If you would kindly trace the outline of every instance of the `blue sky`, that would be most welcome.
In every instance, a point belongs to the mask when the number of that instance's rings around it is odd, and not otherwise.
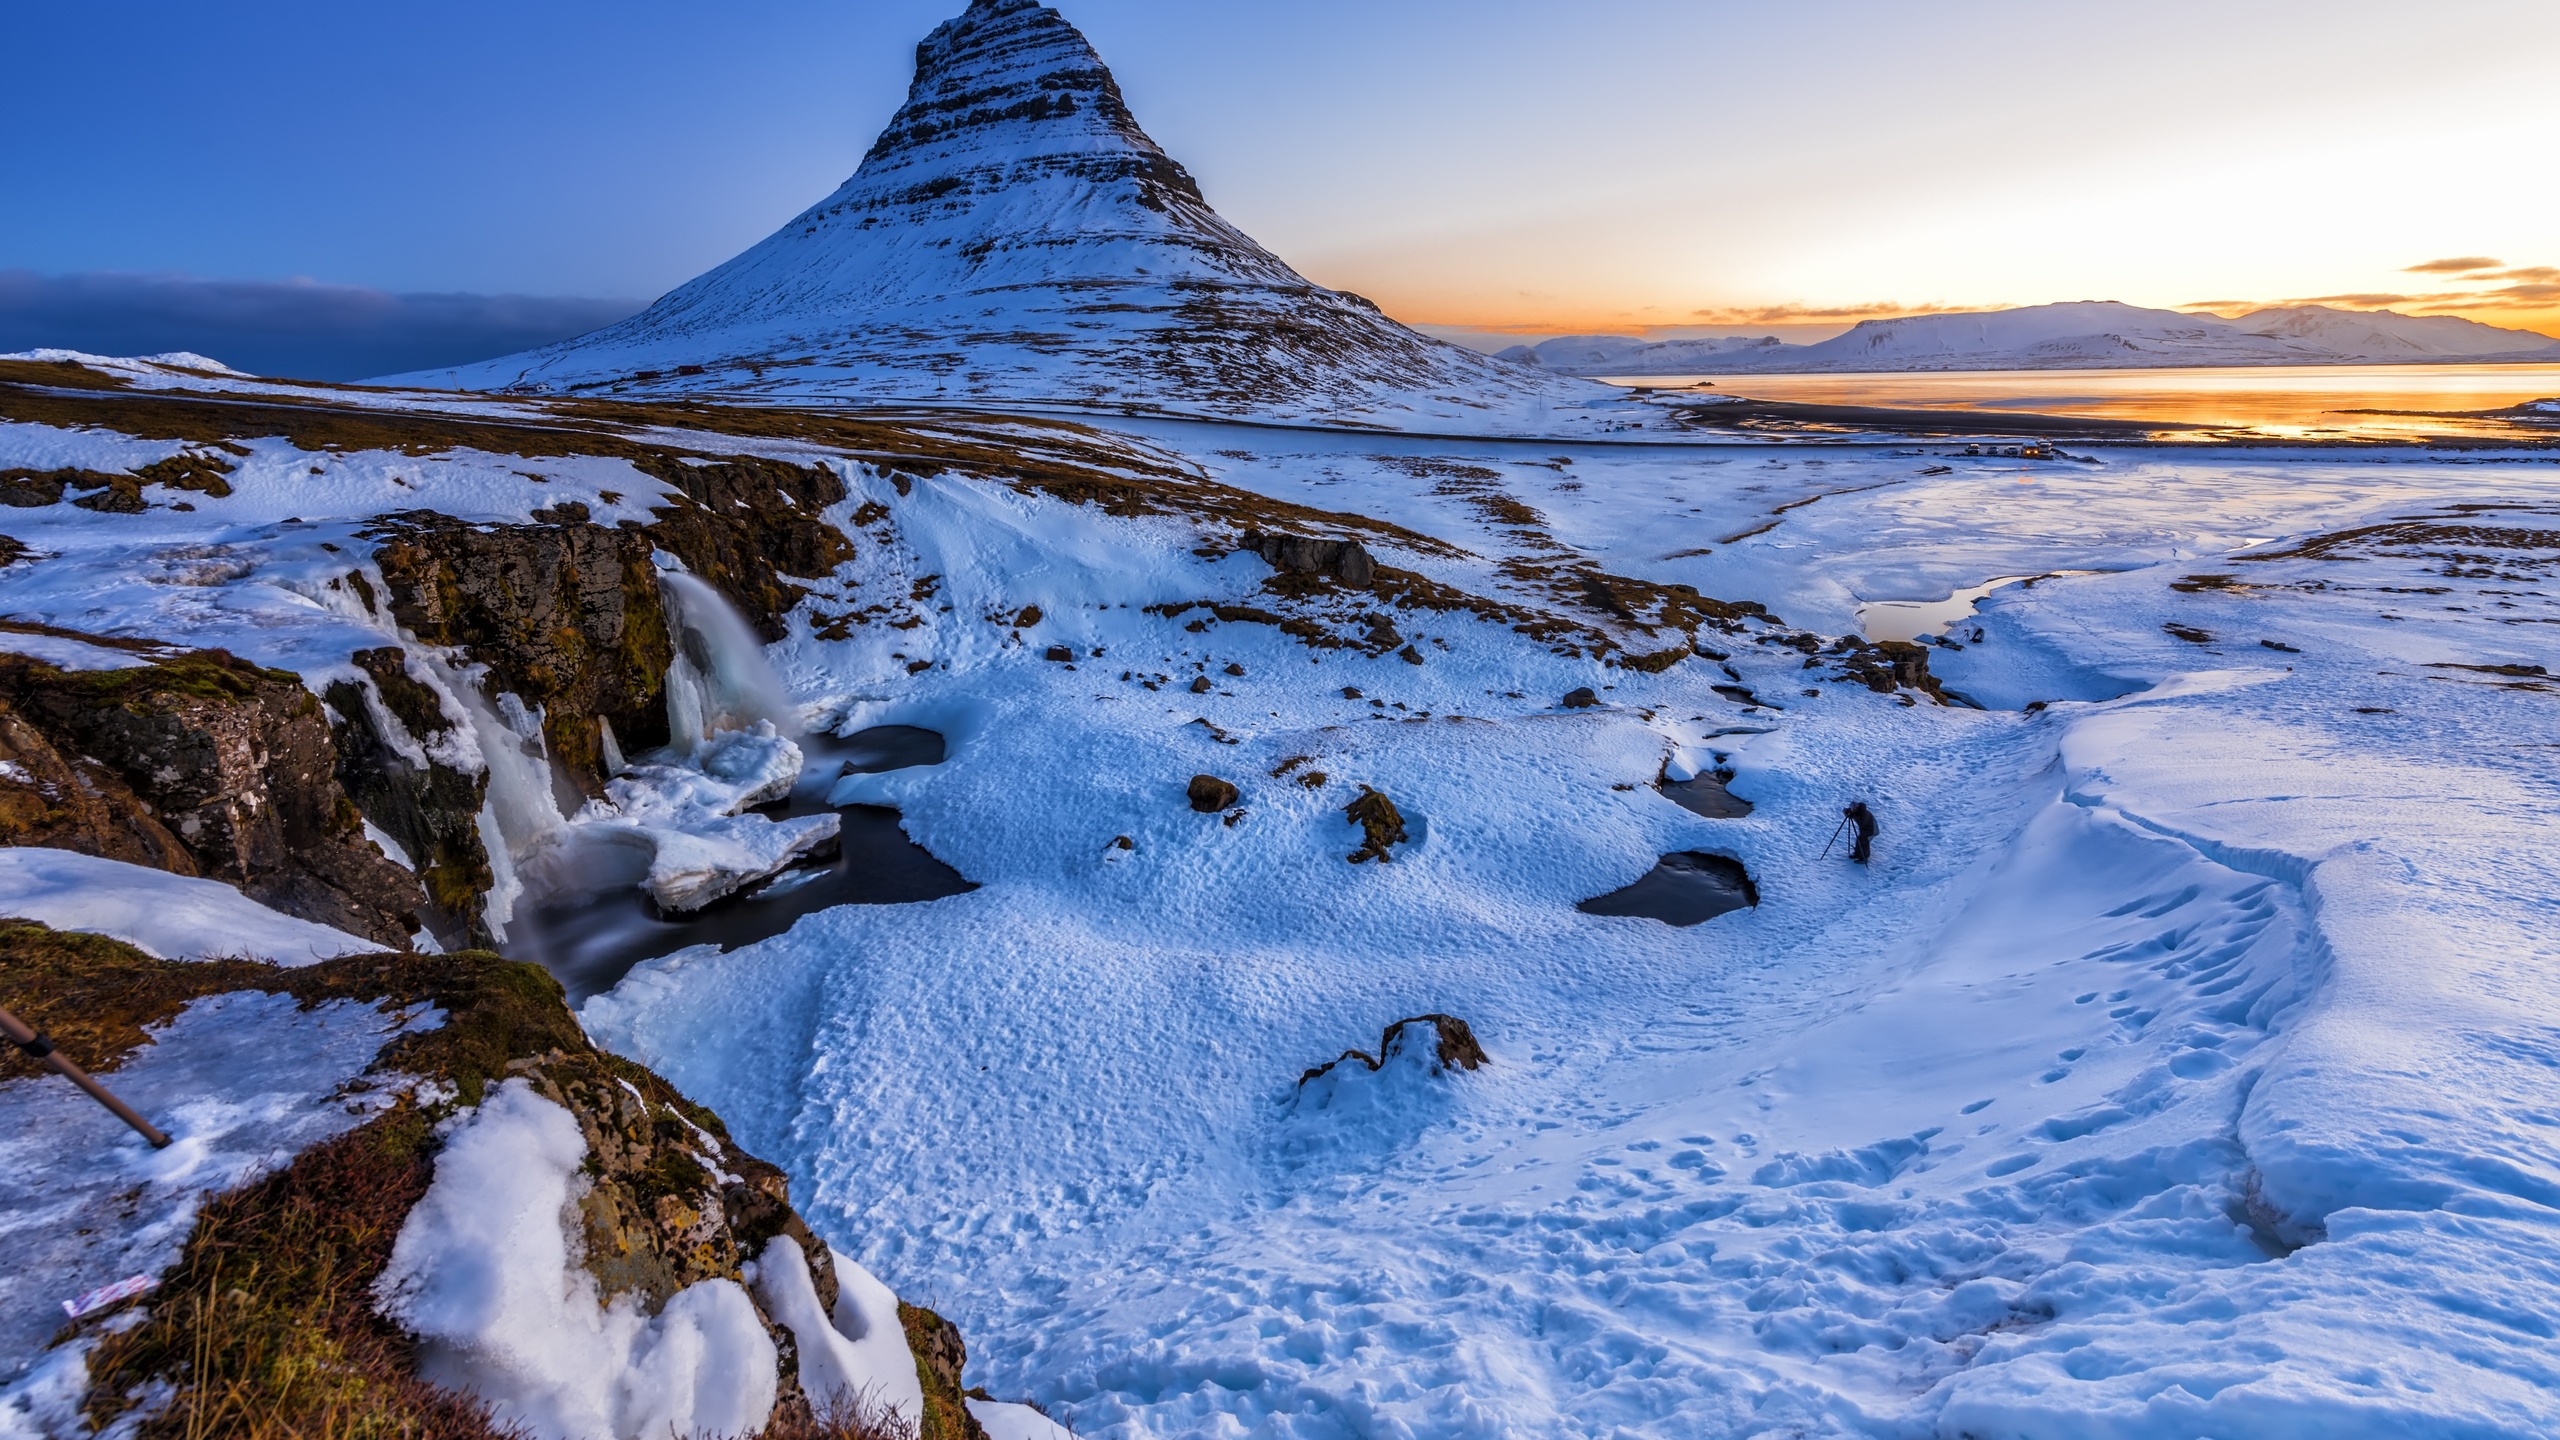
[[[1289,4],[1068,0],[1154,135],[1196,172],[1221,210],[1318,280],[1365,292],[1412,321],[1531,329],[1766,328],[1906,309],[2107,297],[2159,305],[2452,292],[2405,267],[2448,256],[2488,256],[2515,270],[2560,264],[2560,190],[2538,174],[2560,147],[2560,8],[2544,0],[2288,3],[1721,3],[1717,0],[1294,0]],[[960,0],[307,4],[137,4],[14,6],[0,28],[11,64],[11,121],[0,144],[0,272],[172,274],[235,282],[307,279],[383,291],[647,299],[744,247],[844,178],[903,93],[915,41]],[[2504,319],[2553,328],[2560,301]]]

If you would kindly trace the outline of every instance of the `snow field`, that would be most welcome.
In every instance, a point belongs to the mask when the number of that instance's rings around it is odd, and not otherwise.
[[[1232,485],[1393,520],[1475,552],[1379,557],[1490,594],[1506,558],[1562,557],[1766,604],[1793,623],[1836,633],[1870,600],[1925,600],[2002,575],[2111,570],[1995,591],[1932,663],[1990,712],[1937,709],[1814,681],[1795,650],[1717,640],[1768,707],[1742,708],[1701,660],[1647,678],[1560,656],[1468,615],[1396,615],[1426,663],[1305,648],[1268,627],[1145,615],[1147,604],[1254,599],[1261,562],[1198,557],[1183,521],[1115,518],[983,482],[846,473],[889,517],[814,610],[933,589],[906,616],[821,641],[803,615],[772,659],[829,725],[926,724],[951,741],[945,765],[848,778],[837,798],[899,804],[911,835],[986,888],[922,905],[834,909],[763,945],[653,961],[582,1012],[598,1039],[656,1066],[787,1168],[814,1224],[970,1336],[974,1382],[1039,1399],[1084,1435],[2534,1435],[2559,1427],[2549,1345],[2560,1154],[2552,1129],[2550,746],[2547,557],[2464,541],[2469,556],[2242,561],[2302,535],[2465,503],[2554,504],[2548,466],[2392,452],[2101,452],[2094,467],[1948,459],[1924,447],[1532,447],[1149,424]],[[506,519],[566,493],[473,461],[330,457],[431,485],[349,484],[331,520],[280,453],[256,508],[203,517],[29,511],[18,533],[81,561],[0,571],[0,600],[28,619],[213,644],[314,676],[376,637],[323,597],[375,496]],[[1751,866],[1763,903],[1689,931],[1572,911],[1677,848],[1727,852]],[[1342,1075],[1322,1104],[1296,1094],[1298,1073],[1426,1009],[1464,1015],[1494,1058],[1473,1075]],[[1352,867],[1341,805],[1364,782],[1395,798],[1414,837],[1391,864]],[[1649,791],[1667,757],[1678,772],[1729,762],[1752,817],[1702,821]],[[1813,859],[1853,796],[1886,825],[1872,870]],[[1513,525],[1419,460],[1487,467],[1540,521]],[[1243,787],[1240,822],[1189,812],[1182,784],[1206,771]],[[1600,688],[1601,708],[1555,709],[1574,685]]]
[[[2534,966],[2499,964],[2513,1009],[2467,1012],[2406,977],[2514,949],[2551,889],[2517,823],[2549,789],[2514,769],[2544,700],[2485,689],[2345,750],[2325,742],[2411,633],[2316,598],[2211,656],[2158,628],[2202,603],[2166,585],[2237,548],[2464,495],[2548,492],[2532,468],[2109,456],[2103,468],[1920,476],[1934,456],[1746,452],[1725,466],[1824,462],[1823,497],[1755,538],[1656,510],[1725,478],[1581,451],[1553,529],[1581,547],[1619,515],[1609,567],[1762,599],[1790,619],[1836,629],[1867,599],[1923,597],[1998,574],[2132,568],[1995,593],[1979,622],[1995,639],[1940,658],[1952,686],[2038,715],[1902,708],[1858,690],[1797,697],[1795,652],[1736,644],[1735,668],[1786,713],[1741,713],[1698,661],[1646,678],[1545,655],[1470,619],[1398,620],[1449,642],[1420,668],[1304,649],[1249,624],[1189,634],[1120,605],[1227,592],[1225,567],[1133,538],[1097,567],[1088,535],[1117,523],[1068,512],[1047,567],[1010,555],[1049,527],[1037,504],[961,482],[926,482],[896,518],[907,567],[944,576],[951,611],[917,632],[780,646],[785,673],[852,723],[936,724],[954,738],[946,765],[860,781],[905,808],[910,832],[986,888],[924,906],[830,911],[759,947],[655,961],[584,1011],[598,1035],[661,1068],[790,1165],[817,1222],[965,1327],[992,1386],[1038,1395],[1085,1434],[2533,1434],[2555,1418],[2534,1307],[2555,1253],[2540,1195]],[[1726,851],[1752,866],[1764,903],[1689,932],[1570,911],[1675,847]],[[1294,1101],[1296,1072],[1426,1008],[1468,1017],[1495,1063],[1443,1085],[1355,1075],[1321,1108]],[[1344,457],[1361,509],[1457,539],[1479,523],[1424,477]],[[1700,821],[1642,789],[1674,748],[1689,766],[1728,755],[1752,818]],[[1362,780],[1393,794],[1418,837],[1390,867],[1341,865],[1352,832],[1330,811]],[[1866,794],[1886,823],[1876,870],[1811,864],[1844,796]],[[2429,1060],[2407,1083],[2360,1080],[2384,1049],[2325,1038],[2358,973],[2372,989],[2348,1034],[2379,1027]],[[1180,783],[1204,769],[1245,787],[1239,826],[1187,812]],[[2469,661],[2507,663],[2523,630],[2450,618]],[[979,616],[1032,598],[1051,616],[1017,650]],[[1206,668],[1212,695],[1135,690],[1116,676]],[[1546,711],[1569,684],[1616,683],[1601,712]],[[1266,775],[1296,753],[1333,778],[1313,794]],[[1223,478],[1288,490],[1287,464],[1236,461]],[[952,665],[902,685],[887,646]],[[1075,671],[1033,658],[1053,637],[1078,648]],[[2398,1112],[2414,1142],[2377,1138],[2371,1121]],[[1339,684],[1406,704],[1387,721]],[[2426,1089],[2433,1119],[2384,1093]]]

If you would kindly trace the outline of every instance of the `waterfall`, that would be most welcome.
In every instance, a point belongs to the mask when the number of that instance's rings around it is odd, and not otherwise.
[[[504,943],[515,905],[526,889],[515,864],[566,824],[557,800],[554,775],[543,740],[540,713],[527,710],[513,694],[501,696],[508,714],[504,719],[483,695],[479,666],[466,670],[432,657],[427,662],[459,703],[487,770],[487,787],[477,825],[492,871],[493,883],[484,900],[483,915],[493,937]]]
[[[668,570],[659,575],[675,655],[667,677],[666,700],[672,745],[682,752],[718,730],[744,730],[761,720],[770,721],[787,736],[799,734],[796,714],[753,629],[718,591],[697,577]]]

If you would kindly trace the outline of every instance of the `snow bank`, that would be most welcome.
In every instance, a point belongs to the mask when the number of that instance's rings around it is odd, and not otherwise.
[[[495,1088],[479,1108],[453,1121],[429,1191],[407,1219],[377,1290],[383,1312],[421,1337],[421,1373],[486,1399],[502,1421],[523,1425],[545,1440],[658,1440],[670,1436],[707,1440],[751,1433],[768,1419],[778,1391],[777,1353],[745,1291],[729,1280],[703,1280],[674,1295],[656,1317],[644,1316],[630,1295],[605,1305],[571,1250],[586,1142],[574,1117],[517,1078]]]
[[[970,1399],[966,1402],[971,1413],[986,1431],[991,1440],[1075,1440],[1073,1433],[1030,1405]]]
[[[149,658],[126,651],[88,644],[67,637],[0,630],[0,650],[32,657],[65,671],[98,671],[147,667],[152,663]]]
[[[800,1384],[821,1413],[833,1406],[849,1406],[861,1413],[899,1416],[912,1425],[923,1418],[923,1393],[919,1372],[898,1316],[896,1295],[847,1256],[831,1252],[840,1292],[832,1318],[821,1308],[804,1254],[794,1240],[777,1236],[757,1262],[755,1288],[769,1315],[792,1331],[798,1348]]]
[[[275,912],[228,885],[68,851],[29,847],[0,847],[0,914],[19,916],[57,928],[109,935],[164,960],[250,958],[297,966],[348,955],[375,954],[385,948],[377,942]]]

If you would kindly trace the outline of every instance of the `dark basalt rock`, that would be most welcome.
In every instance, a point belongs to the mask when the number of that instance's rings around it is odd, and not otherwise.
[[[662,684],[673,653],[647,534],[577,521],[482,528],[430,512],[392,516],[378,526],[374,558],[390,588],[389,611],[402,627],[426,645],[455,648],[490,668],[488,691],[514,693],[528,708],[540,706],[549,754],[586,795],[598,796],[607,777],[600,728],[609,721],[626,755],[655,747],[667,741]]]
[[[1425,1027],[1429,1027],[1433,1050],[1431,1073],[1438,1076],[1453,1070],[1474,1071],[1490,1061],[1465,1020],[1436,1012],[1398,1020],[1385,1028],[1377,1054],[1349,1049],[1334,1060],[1305,1071],[1298,1083],[1301,1087],[1343,1064],[1356,1061],[1373,1074],[1411,1044],[1421,1043]]]
[[[1595,915],[1652,918],[1677,927],[1693,926],[1729,912],[1758,905],[1757,887],[1741,863],[1728,857],[1698,852],[1676,852],[1663,856],[1654,869],[1630,885],[1609,894],[1580,902],[1576,909]]]
[[[1187,794],[1190,805],[1194,811],[1205,814],[1219,813],[1235,805],[1240,797],[1240,791],[1233,783],[1212,775],[1201,774],[1193,776],[1188,785]]]
[[[1375,581],[1376,563],[1358,540],[1330,539],[1249,531],[1239,537],[1239,547],[1258,555],[1280,573],[1324,575],[1356,588],[1366,588]],[[1382,648],[1397,642],[1390,640],[1382,642]]]
[[[0,700],[10,712],[6,736],[20,752],[29,781],[0,781],[4,809],[24,825],[22,843],[44,843],[224,881],[284,913],[401,947],[418,927],[418,883],[365,838],[360,813],[337,781],[338,754],[319,702],[291,673],[264,670],[219,651],[169,652],[93,636],[82,639],[151,656],[146,665],[114,670],[64,671],[24,655],[0,654]],[[83,774],[106,783],[76,802],[60,788],[67,779],[76,789]]]

